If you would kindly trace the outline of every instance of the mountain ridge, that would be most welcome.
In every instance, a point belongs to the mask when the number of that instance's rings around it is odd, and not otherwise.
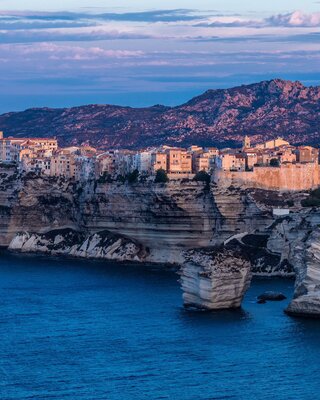
[[[233,147],[240,144],[244,135],[248,134],[254,142],[281,136],[295,144],[318,144],[320,137],[320,86],[307,87],[298,81],[293,82],[280,79],[274,79],[247,85],[243,85],[228,89],[210,89],[180,105],[172,107],[157,104],[150,107],[138,108],[107,104],[95,104],[66,108],[58,108],[38,107],[19,112],[11,112],[0,115],[0,128],[6,135],[15,137],[56,136],[59,140],[60,145],[78,145],[84,143],[103,149],[112,147],[133,149],[165,144],[186,146],[192,144]]]

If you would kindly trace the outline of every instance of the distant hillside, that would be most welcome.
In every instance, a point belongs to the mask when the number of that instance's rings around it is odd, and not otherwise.
[[[246,133],[256,142],[277,136],[282,136],[294,144],[303,143],[318,144],[320,137],[320,87],[305,87],[301,83],[277,79],[223,90],[210,90],[180,106],[174,107],[167,107],[159,105],[147,108],[135,108],[107,105],[92,105],[61,109],[38,108],[0,115],[0,130],[4,131],[5,135],[34,137],[40,135],[57,136],[61,145],[88,143],[99,148],[119,147],[136,148],[162,144],[187,145],[192,144],[226,146],[234,146],[239,144]]]

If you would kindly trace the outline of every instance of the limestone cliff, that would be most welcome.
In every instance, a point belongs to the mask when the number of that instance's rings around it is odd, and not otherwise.
[[[124,237],[119,235],[114,235],[107,231],[97,233],[87,236],[78,232],[68,229],[56,230],[41,234],[22,232],[16,235],[10,244],[9,249],[17,251],[35,253],[43,253],[53,255],[60,255],[86,258],[103,259],[121,261],[136,261],[141,262],[146,260],[148,252],[143,246],[133,240]]]
[[[292,315],[312,317],[320,318],[320,229],[318,227],[309,234],[305,240],[300,240],[295,242],[295,248],[293,252],[293,257],[296,274],[296,278],[294,298],[289,305],[286,311],[288,314]]]
[[[320,213],[318,209],[313,209],[301,210],[288,216],[275,220],[271,225],[264,229],[264,235],[242,235],[227,243],[227,247],[235,244],[240,245],[244,254],[250,259],[252,266],[252,272],[259,275],[284,275],[288,276],[292,275],[296,277],[295,290],[292,301],[286,311],[290,315],[320,317]]]
[[[296,275],[298,270],[296,264],[297,260],[296,255],[297,248],[303,243],[305,242],[309,235],[317,229],[320,223],[320,212],[316,209],[307,209],[276,220],[275,222],[270,225],[267,230],[269,235],[266,245],[266,251],[280,257],[279,264],[282,265],[292,266],[294,274]]]
[[[211,193],[205,189],[204,183],[190,182],[171,182],[167,184],[156,184],[149,182],[142,184],[106,184],[96,186],[95,190],[82,194],[80,205],[80,212],[82,216],[82,223],[86,230],[93,232],[105,229],[134,239],[142,243],[150,249],[150,261],[165,262],[181,262],[181,251],[186,248],[200,247],[209,245],[212,240],[212,235],[215,225],[215,220],[217,213],[216,207]]]
[[[43,233],[53,229],[59,229],[67,227],[77,230],[79,226],[79,222],[78,203],[76,191],[76,185],[72,182],[63,179],[49,178],[44,178],[31,174],[24,176],[19,175],[16,169],[7,167],[5,170],[0,169],[0,246],[8,246],[17,232],[23,231],[27,231]]]
[[[231,249],[235,246],[241,248],[242,254],[246,256],[250,260],[251,266],[251,270],[254,276],[265,277],[292,277],[295,275],[293,267],[286,258],[282,259],[281,254],[268,250],[267,245],[270,236],[264,232],[261,233],[238,235],[233,239],[226,242],[225,247]]]
[[[251,267],[249,259],[236,249],[230,250],[223,247],[219,249],[206,249],[189,251],[185,256],[186,260],[181,269],[181,286],[183,293],[183,298],[185,307],[194,307],[198,309],[217,310],[217,309],[236,308],[240,307],[243,297],[251,282]]]
[[[92,181],[82,184],[56,178],[41,177],[33,175],[20,176],[15,170],[4,172],[0,183],[2,189],[0,197],[0,246],[8,246],[18,232],[27,232],[42,234],[59,229],[69,228],[87,235],[105,231],[132,239],[149,249],[148,261],[159,262],[183,263],[182,252],[188,249],[218,245],[236,232],[250,232],[272,221],[271,214],[259,208],[246,191],[227,189],[220,190],[213,184],[209,189],[204,183],[191,181],[170,182],[166,184],[155,184],[151,182],[124,184],[119,182],[103,183]]]

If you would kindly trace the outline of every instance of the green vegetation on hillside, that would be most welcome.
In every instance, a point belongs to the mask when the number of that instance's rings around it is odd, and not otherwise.
[[[320,205],[320,188],[319,188],[312,191],[311,192],[308,198],[304,199],[301,201],[301,205],[304,207],[319,207]]]
[[[158,170],[157,170],[154,182],[157,183],[167,183],[169,180],[168,176],[165,170],[164,169],[160,169]]]

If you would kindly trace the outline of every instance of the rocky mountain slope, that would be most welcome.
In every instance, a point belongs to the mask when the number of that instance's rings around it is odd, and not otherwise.
[[[191,144],[229,146],[238,145],[245,134],[250,135],[255,142],[280,135],[295,144],[301,143],[318,144],[320,137],[320,87],[305,87],[301,83],[276,79],[224,90],[210,90],[182,105],[172,108],[159,105],[147,108],[135,108],[107,105],[92,105],[63,109],[54,109],[42,108],[4,114],[0,116],[0,127],[7,135],[32,137],[41,135],[57,136],[61,145],[88,143],[102,149],[110,147],[135,148],[161,144],[187,145]]]

